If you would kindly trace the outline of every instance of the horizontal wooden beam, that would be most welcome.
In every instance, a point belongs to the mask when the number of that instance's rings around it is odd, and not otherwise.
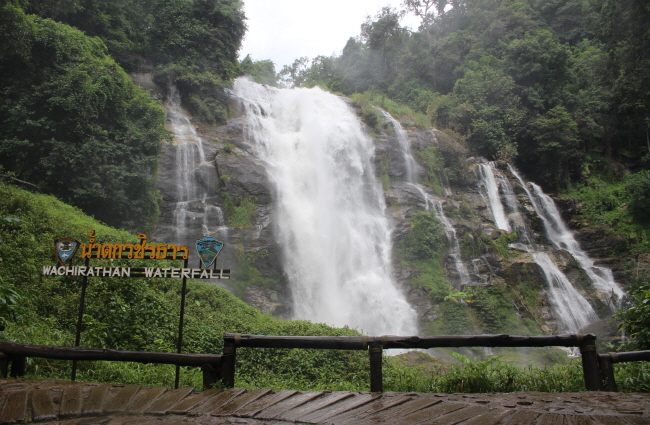
[[[628,352],[612,353],[608,353],[611,357],[611,363],[617,363],[639,361],[650,361],[650,351],[639,351],[635,352]]]
[[[595,341],[595,335],[589,334],[584,335],[576,334],[572,334],[533,336],[524,336],[501,334],[499,335],[471,335],[449,336],[421,336],[401,337],[395,336],[375,337],[382,342],[383,348],[422,348],[455,347],[470,347],[474,346],[493,347],[533,347],[554,346],[577,347],[582,345],[588,341]]]
[[[487,335],[439,336],[361,336],[357,337],[345,336],[276,336],[224,333],[224,339],[238,347],[334,349],[361,350],[367,350],[369,343],[379,342],[383,349],[398,348],[404,349],[409,348],[464,347],[478,346],[495,347],[532,347],[555,346],[578,347],[588,342],[593,343],[596,337],[592,334],[568,334],[545,336]]]
[[[142,352],[102,349],[93,349],[73,347],[41,346],[8,342],[1,342],[0,351],[10,356],[35,357],[64,360],[110,361],[168,364],[183,366],[195,366],[199,367],[208,364],[214,367],[221,364],[222,355],[164,353]]]
[[[370,337],[334,336],[329,337],[313,336],[277,336],[224,333],[224,341],[231,343],[236,347],[278,348],[328,349],[359,350],[366,350],[370,341]]]

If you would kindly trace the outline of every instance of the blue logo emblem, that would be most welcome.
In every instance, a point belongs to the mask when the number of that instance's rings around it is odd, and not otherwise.
[[[55,249],[57,256],[58,262],[60,265],[64,265],[72,259],[81,243],[75,239],[67,238],[60,238],[55,241]]]
[[[201,261],[206,269],[209,268],[216,259],[223,247],[224,243],[215,239],[215,237],[207,236],[202,239],[196,241],[196,246],[197,252]]]

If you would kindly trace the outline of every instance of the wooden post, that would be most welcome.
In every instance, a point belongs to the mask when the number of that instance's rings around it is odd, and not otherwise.
[[[6,353],[2,352],[0,352],[0,376],[2,376],[2,378],[7,378],[8,370],[9,357]]]
[[[77,326],[75,342],[75,347],[80,347],[80,342],[81,334],[85,300],[88,278],[88,277],[84,275],[82,281],[82,289],[79,308]],[[77,360],[73,360],[72,367],[71,378],[72,382],[76,380],[77,366]],[[89,266],[89,258],[86,258],[85,263],[86,270]]]
[[[181,299],[179,326],[177,346],[177,353],[180,354],[182,353],[183,329],[185,306],[185,299],[187,284],[187,280],[185,275],[182,280]],[[175,374],[175,388],[178,389],[179,388],[180,374],[180,365],[176,365]],[[188,268],[188,259],[184,259],[184,268]]]
[[[600,390],[605,391],[618,392],[617,385],[615,379],[613,365],[615,361],[616,353],[609,353],[607,354],[603,354],[598,356],[600,371],[601,381],[601,385]]]
[[[25,372],[26,362],[26,356],[20,356],[16,355],[10,357],[11,363],[11,377],[14,378],[24,376]]]
[[[598,391],[600,388],[601,380],[598,362],[598,356],[595,343],[596,336],[592,334],[588,334],[584,335],[578,335],[580,340],[580,346],[579,344],[582,360],[583,372],[585,383],[586,391]]]
[[[381,342],[374,341],[369,344],[370,372],[370,388],[371,392],[383,392],[382,360],[382,354],[383,350],[382,347]]]
[[[214,385],[221,377],[220,369],[221,370],[220,365],[212,364],[205,364],[200,368],[203,372],[203,391],[211,389]]]
[[[224,337],[224,346],[223,351],[221,376],[223,384],[226,388],[234,388],[235,380],[236,349],[236,344],[235,339],[232,339]]]

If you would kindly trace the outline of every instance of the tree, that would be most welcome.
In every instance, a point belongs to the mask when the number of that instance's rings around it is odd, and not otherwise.
[[[154,75],[155,81],[164,87],[170,84],[176,85],[180,92],[183,105],[207,123],[225,122],[227,115],[227,103],[229,98],[222,90],[229,85],[229,81],[238,75],[239,66],[237,55],[246,27],[240,2],[228,0],[156,0],[154,7],[156,11],[151,27],[147,34],[148,44],[148,55],[159,63]]]
[[[403,5],[408,11],[412,12],[421,19],[419,30],[424,31],[433,23],[435,15],[434,14],[432,8],[436,7],[440,15],[444,10],[444,6],[447,2],[444,0],[404,0]],[[442,6],[442,10],[441,12],[440,6]]]
[[[490,56],[484,56],[477,62],[469,61],[464,77],[458,80],[454,88],[453,96],[457,105],[451,113],[450,128],[468,137],[469,147],[482,155],[497,159],[511,161],[516,156],[517,148],[517,136],[523,116],[519,97],[515,94],[516,86],[512,78],[504,73],[501,68],[501,63],[497,58]]]
[[[572,82],[569,67],[570,49],[566,46],[558,43],[553,34],[545,29],[533,33],[527,32],[522,39],[517,39],[508,44],[504,57],[504,63],[508,73],[520,87],[518,91],[524,105],[529,109],[537,113],[542,113],[558,105],[562,104],[565,98],[565,90],[567,85]]]
[[[408,32],[398,24],[403,16],[403,12],[399,12],[389,7],[384,7],[375,17],[374,22],[369,16],[361,27],[361,37],[365,42],[365,46],[368,51],[367,64],[367,70],[371,77],[372,85],[377,88],[386,88],[398,73],[399,67],[399,58],[404,44],[408,36]]]
[[[537,173],[547,182],[555,187],[559,187],[570,180],[571,174],[580,173],[580,154],[577,150],[579,140],[577,136],[578,132],[577,125],[564,106],[556,106],[543,115],[531,122],[530,132],[536,145],[535,153],[538,160]]]
[[[240,70],[242,75],[248,75],[252,77],[255,82],[268,85],[277,86],[278,82],[278,76],[275,71],[275,64],[270,60],[253,61],[249,54],[240,62]]]
[[[164,128],[165,115],[163,109],[150,98],[149,94],[135,86],[123,70],[106,53],[106,48],[98,38],[90,38],[74,28],[45,19],[25,15],[22,10],[6,4],[0,10],[0,72],[3,76],[0,83],[0,165],[27,181],[113,226],[142,231],[153,225],[157,215],[157,195],[153,188],[157,160],[162,141],[168,136]]]
[[[609,67],[611,71],[609,78],[613,83],[612,91],[613,97],[613,114],[616,119],[617,136],[617,145],[612,148],[616,153],[630,161],[637,161],[650,153],[650,75],[648,71],[650,67],[650,3],[644,0],[633,0],[622,2],[610,0],[597,0],[596,4],[600,7],[599,35],[610,56]]]

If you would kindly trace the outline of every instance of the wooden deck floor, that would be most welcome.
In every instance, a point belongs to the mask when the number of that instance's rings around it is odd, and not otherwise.
[[[213,425],[238,424],[242,425],[317,424],[355,425],[378,424],[439,424],[488,425],[496,424],[551,425],[629,425],[650,424],[650,394],[629,394],[594,392],[588,393],[438,394],[417,393],[311,392],[231,389],[226,391],[212,390],[201,392],[188,388],[173,390],[157,387],[49,381],[17,380],[0,380],[0,424],[7,424],[31,422],[64,425],[187,425],[200,424]]]

